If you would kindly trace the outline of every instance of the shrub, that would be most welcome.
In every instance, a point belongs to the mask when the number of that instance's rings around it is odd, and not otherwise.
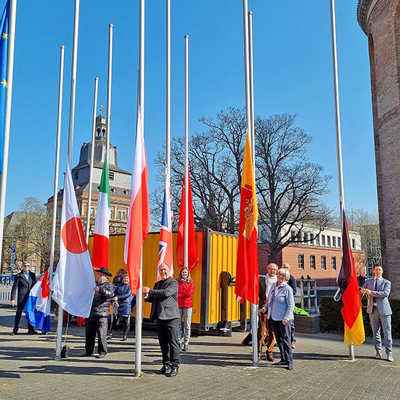
[[[335,302],[332,297],[320,297],[320,328],[322,332],[326,332],[343,333],[344,329],[344,325],[340,310],[342,306],[342,302]],[[396,299],[389,299],[392,310],[392,334],[393,338],[400,338],[400,300]],[[362,308],[365,332],[366,336],[372,336],[372,332],[369,321],[369,317],[365,307]]]

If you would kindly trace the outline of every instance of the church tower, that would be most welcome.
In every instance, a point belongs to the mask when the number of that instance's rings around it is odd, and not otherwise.
[[[83,143],[81,147],[79,162],[71,171],[77,200],[85,231],[87,213],[90,212],[91,218],[91,234],[93,232],[99,189],[103,166],[106,155],[106,149],[107,143],[106,136],[107,120],[102,114],[102,107],[100,107],[100,112],[96,119],[96,127],[92,186],[91,210],[88,210],[89,182],[92,142]],[[117,147],[110,144],[109,151],[109,170],[110,192],[111,220],[110,218],[110,233],[124,233],[126,227],[129,207],[130,203],[131,183],[131,173],[118,167],[117,158]],[[62,189],[58,195],[58,218],[61,213],[62,199]],[[49,211],[51,210],[53,197],[50,197],[46,205]]]
[[[359,0],[357,12],[358,22],[368,38],[372,96],[377,184],[382,255],[384,274],[392,283],[392,296],[400,299],[400,0]]]

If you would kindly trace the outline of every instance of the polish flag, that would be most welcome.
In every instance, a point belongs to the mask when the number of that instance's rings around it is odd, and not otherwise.
[[[124,259],[127,266],[132,295],[135,296],[140,286],[140,274],[142,262],[142,251],[144,239],[149,231],[150,225],[149,200],[148,191],[148,174],[143,127],[143,119],[140,110],[140,105],[138,104],[134,168],[132,178],[132,190],[130,208],[125,240]]]
[[[94,235],[92,260],[94,269],[99,269],[103,267],[108,268],[109,266],[109,231],[110,209],[110,196],[109,173],[107,160],[106,156],[103,167],[99,192]]]
[[[187,168],[188,178],[188,267],[190,271],[197,265],[198,261],[195,238],[194,216],[191,186],[189,168]],[[185,227],[186,214],[185,191],[185,174],[183,180],[180,208],[180,213],[178,227],[176,250],[177,263],[179,270],[184,266],[184,249]]]
[[[52,297],[63,309],[72,315],[79,316],[87,318],[90,313],[94,292],[95,282],[93,269],[84,233],[77,203],[69,164],[67,163],[66,173],[65,174],[61,221],[60,242],[60,259],[52,283]]]
[[[159,271],[160,267],[163,263],[167,264],[170,268],[170,276],[173,277],[173,249],[172,226],[171,196],[170,189],[170,180],[169,173],[166,173],[164,198],[162,214],[161,226],[160,230],[159,251],[158,257],[157,280],[160,280],[160,276]]]

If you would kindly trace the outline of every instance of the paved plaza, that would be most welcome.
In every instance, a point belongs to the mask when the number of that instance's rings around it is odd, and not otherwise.
[[[130,399],[227,399],[231,400],[258,399],[364,399],[398,399],[400,395],[400,349],[397,342],[394,351],[395,363],[374,359],[375,352],[372,344],[366,344],[356,349],[357,360],[353,362],[346,360],[347,348],[343,343],[341,337],[333,335],[305,335],[299,334],[294,363],[294,372],[274,366],[263,360],[257,369],[251,367],[251,348],[240,345],[243,334],[235,332],[232,337],[200,336],[193,338],[188,353],[183,353],[179,375],[174,379],[157,374],[161,362],[159,346],[154,332],[145,332],[143,339],[143,377],[134,378],[134,338],[130,337],[129,342],[121,342],[119,336],[111,340],[108,357],[102,359],[78,357],[84,350],[84,328],[73,327],[68,341],[70,349],[69,358],[61,361],[54,361],[55,345],[55,334],[28,336],[25,329],[20,329],[21,335],[10,336],[15,311],[3,305],[0,309],[0,400],[25,399],[34,400],[58,399],[113,399],[117,400]]]

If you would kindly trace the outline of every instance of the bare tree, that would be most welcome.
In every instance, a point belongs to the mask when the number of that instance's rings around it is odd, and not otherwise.
[[[259,208],[259,225],[263,226],[268,230],[270,256],[271,260],[275,260],[281,250],[289,244],[304,241],[302,233],[305,227],[311,225],[318,228],[320,232],[325,228],[330,220],[330,211],[323,205],[321,197],[327,193],[330,177],[322,175],[323,167],[309,161],[307,154],[306,147],[311,141],[311,137],[301,129],[294,126],[295,116],[283,114],[274,116],[265,120],[257,119],[255,127],[256,159],[256,177]],[[295,237],[292,232],[296,233]]]
[[[329,177],[322,175],[322,167],[309,161],[307,157],[306,148],[311,139],[304,131],[294,126],[295,116],[278,115],[267,119],[257,118],[255,126],[256,142],[256,182],[260,214],[259,224],[268,228],[271,257],[275,258],[281,249],[289,244],[299,240],[291,236],[290,229],[295,226],[297,232],[301,232],[305,225],[315,225],[321,230],[326,226],[331,213],[322,205],[321,198],[328,190]],[[235,233],[238,226],[240,191],[244,145],[246,132],[245,111],[232,107],[226,111],[222,111],[214,118],[204,118],[200,120],[206,128],[204,132],[193,134],[189,146],[189,160],[196,226],[224,232]],[[171,183],[174,215],[178,216],[180,203],[180,190],[172,190],[182,187],[184,164],[184,139],[175,139],[172,144]],[[164,163],[164,155],[160,153],[157,161],[163,173]],[[162,196],[159,191],[153,198],[158,205],[162,205]]]
[[[50,225],[51,221],[46,209],[36,198],[30,197],[25,199],[19,210],[11,215],[10,219],[5,227],[6,237],[4,249],[6,257],[10,257],[12,245],[15,243],[16,247],[15,259],[18,261],[30,260],[34,259],[39,260],[41,273],[49,263],[50,243]]]

